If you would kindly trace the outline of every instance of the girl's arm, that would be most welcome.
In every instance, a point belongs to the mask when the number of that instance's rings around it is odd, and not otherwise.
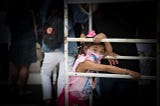
[[[130,75],[134,78],[132,79],[139,79],[140,77],[140,73],[127,69],[122,68],[110,65],[99,64],[89,61],[85,61],[81,63],[80,63],[76,70],[78,72],[86,72],[88,70],[102,71],[107,72],[119,74],[125,74]]]
[[[100,43],[102,39],[108,38],[107,37],[104,33],[100,33],[96,35],[93,40],[95,43]],[[105,42],[105,45],[107,53],[105,54],[109,54],[114,51],[113,50],[113,49],[110,43],[111,42]]]
[[[93,39],[94,42],[96,43],[100,43],[102,39],[108,38],[107,37],[104,33],[100,33],[96,35]],[[106,55],[109,54],[111,54],[113,51],[113,49],[110,43],[111,42],[105,42],[105,46],[107,53],[106,51]],[[86,35],[83,33],[81,33],[80,38],[86,38]]]
[[[107,56],[107,55],[115,57],[119,55],[113,52],[112,44],[111,46],[110,42],[105,42],[106,53],[105,56]],[[100,43],[102,39],[108,38],[107,37],[104,33],[100,33],[96,35],[94,39],[95,44],[96,43]],[[110,65],[114,65],[118,64],[118,60],[116,59],[106,59],[108,60]]]

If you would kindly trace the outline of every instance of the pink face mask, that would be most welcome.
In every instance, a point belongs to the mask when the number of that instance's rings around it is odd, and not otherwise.
[[[104,55],[100,55],[95,53],[88,49],[86,55],[92,56],[95,62],[96,61],[100,61],[102,59]]]

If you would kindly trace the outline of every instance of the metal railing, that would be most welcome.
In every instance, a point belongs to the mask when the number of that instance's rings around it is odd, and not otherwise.
[[[127,75],[112,74],[108,74],[92,73],[86,73],[70,72],[68,70],[68,42],[81,42],[79,41],[93,42],[93,39],[91,38],[69,38],[68,35],[68,5],[66,0],[64,0],[64,38],[65,36],[64,43],[65,41],[64,48],[65,64],[65,105],[67,106],[69,105],[68,100],[68,82],[69,76],[84,76],[97,77],[101,77],[118,78],[131,78],[131,76]],[[160,47],[159,46],[159,44],[158,44],[156,39],[129,39],[125,38],[127,39],[122,39],[118,38],[114,39],[109,38],[107,39],[103,39],[102,42],[113,42],[117,43],[115,42],[130,43],[157,43],[157,47]],[[117,56],[116,59],[152,59],[156,60],[158,58],[153,57],[149,57],[135,56]],[[155,76],[146,76],[142,75],[141,78],[142,79],[156,80],[158,78]],[[158,74],[159,67],[159,63],[157,63],[157,72]],[[104,58],[114,58],[116,57],[107,56]],[[157,55],[159,52],[157,49]],[[91,99],[90,106],[92,102],[92,100]],[[93,28],[88,28],[91,29]],[[72,0],[68,0],[70,1]],[[82,0],[84,1],[86,0]],[[156,48],[158,49],[160,48],[158,48]]]

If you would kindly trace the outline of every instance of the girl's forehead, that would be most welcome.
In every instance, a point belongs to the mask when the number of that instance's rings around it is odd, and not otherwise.
[[[92,48],[96,48],[100,49],[104,49],[106,48],[102,45],[93,45],[89,47]]]

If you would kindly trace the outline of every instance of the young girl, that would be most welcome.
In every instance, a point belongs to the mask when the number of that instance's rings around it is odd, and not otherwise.
[[[140,78],[140,74],[131,70],[127,69],[125,69],[110,65],[106,65],[100,64],[100,60],[105,56],[105,53],[106,51],[104,42],[97,43],[91,42],[85,42],[82,47],[82,50],[80,51],[78,56],[72,69],[73,72],[81,72],[92,73],[98,71],[103,71],[120,74],[125,74],[130,75],[133,79],[137,79]],[[90,77],[73,76],[69,78],[69,106],[87,106],[86,101],[94,88],[95,88],[95,81],[94,79]],[[65,106],[65,93],[64,88],[63,90],[57,99],[57,106]]]

